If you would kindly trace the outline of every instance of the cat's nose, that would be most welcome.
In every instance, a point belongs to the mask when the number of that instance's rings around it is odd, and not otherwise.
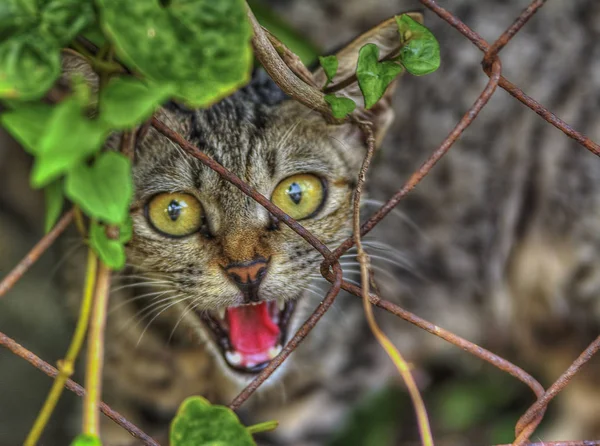
[[[258,295],[258,289],[262,280],[267,272],[269,260],[259,257],[248,261],[232,263],[225,267],[224,270],[226,273],[237,286],[243,294],[246,302],[258,302],[260,299]]]

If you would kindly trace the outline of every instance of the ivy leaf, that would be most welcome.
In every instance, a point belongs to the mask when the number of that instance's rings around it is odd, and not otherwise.
[[[342,119],[344,118],[355,109],[356,105],[353,100],[345,97],[339,97],[332,94],[327,94],[324,98],[327,103],[331,106],[333,116],[338,119]]]
[[[46,187],[44,191],[45,195],[46,208],[45,223],[45,233],[47,233],[53,228],[61,213],[64,204],[63,185],[61,180],[57,180]]]
[[[250,45],[251,29],[247,18],[245,0],[216,1],[212,0],[172,1],[169,6],[163,8],[158,0],[140,0],[124,2],[120,0],[97,0],[103,30],[115,46],[117,54],[124,62],[149,79],[160,84],[170,83],[176,87],[175,95],[189,105],[196,107],[207,106],[228,95],[244,84],[248,82],[252,65],[252,53]]]
[[[147,118],[165,101],[169,98],[173,91],[172,85],[161,85],[153,84],[149,86],[134,78],[119,77],[112,80],[100,93],[100,117],[107,125],[113,129],[125,129],[130,128]]]
[[[25,36],[18,38],[13,38],[0,44],[0,81],[6,86],[2,89],[4,98],[15,98],[23,100],[32,100],[40,98],[52,85],[60,74],[60,56],[59,49],[49,40],[41,36],[36,37]]]
[[[119,238],[114,240],[108,237],[106,232],[107,228],[94,220],[90,223],[89,240],[91,246],[104,264],[113,270],[120,270],[125,266],[126,258],[125,247],[122,245],[130,239],[132,232],[132,225],[131,220],[129,217],[124,224],[119,227]]]
[[[91,42],[99,48],[102,48],[107,42],[107,41],[102,31],[98,22],[94,22],[80,33],[82,37],[83,37]]]
[[[91,120],[84,115],[84,108],[75,95],[68,98],[56,106],[47,124],[47,128],[39,142],[39,146],[35,153],[36,157],[32,172],[31,182],[34,187],[41,187],[46,185],[98,150],[108,135],[108,128],[97,121]]]
[[[332,82],[334,77],[337,72],[338,68],[338,58],[334,55],[329,55],[331,56],[319,57],[320,66],[321,64],[327,77],[327,81],[324,87],[325,88],[328,84]]]
[[[124,223],[119,226],[119,235],[117,240],[121,243],[125,244],[130,241],[133,235],[133,223],[130,215],[128,215]]]
[[[210,446],[255,446],[255,443],[247,429],[242,425],[234,412],[225,406],[212,405],[205,399],[201,397],[189,397],[181,405],[176,416],[172,422],[170,432],[170,446],[195,446],[199,445]]]
[[[89,167],[83,163],[78,165],[69,172],[66,178],[65,193],[74,203],[78,204],[87,215],[110,224],[119,224],[125,221],[128,214],[128,209],[133,189],[131,174],[131,165],[129,159],[122,155],[115,152],[104,152],[98,157],[93,165]]]
[[[424,26],[406,14],[395,16],[401,39],[404,44],[400,52],[399,59],[408,72],[414,75],[424,75],[436,71],[440,65],[440,50],[438,41],[432,33]]]
[[[247,431],[251,434],[253,435],[257,433],[266,432],[274,430],[278,427],[279,423],[277,420],[273,420],[269,421],[260,423],[250,426],[246,427]]]
[[[52,85],[60,74],[60,48],[71,40],[81,30],[94,20],[93,2],[74,0],[34,1],[30,0],[2,0],[0,12],[0,98],[17,98],[21,100],[31,100],[40,98]]]
[[[40,140],[46,129],[53,112],[53,108],[49,105],[42,103],[35,103],[24,106],[19,106],[0,115],[0,122],[23,147],[29,154],[37,155]]]
[[[102,446],[100,439],[95,435],[85,434],[81,434],[74,439],[70,446]]]
[[[0,12],[0,40],[4,40],[15,34],[23,32],[35,25],[36,19],[35,15],[36,9],[36,2],[33,0],[3,0]]]
[[[366,109],[371,108],[383,95],[386,89],[396,76],[403,71],[403,67],[396,62],[388,61],[379,62],[379,48],[374,44],[370,43],[363,46],[359,52],[356,74],[359,86],[365,100],[365,105]]]

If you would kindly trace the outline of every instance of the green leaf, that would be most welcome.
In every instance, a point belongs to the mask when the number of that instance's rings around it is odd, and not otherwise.
[[[27,35],[17,38],[12,38],[5,42],[0,43],[0,82],[3,86],[2,91],[4,98],[17,98],[23,100],[33,100],[42,97],[53,84],[60,74],[60,50],[53,41],[41,36],[33,37]]]
[[[333,81],[333,78],[337,72],[338,68],[338,58],[334,55],[329,55],[331,56],[319,57],[320,66],[321,64],[327,77],[327,81],[324,87]]]
[[[98,22],[94,22],[80,33],[82,37],[88,40],[99,48],[102,48],[107,42],[107,41],[102,31]]]
[[[440,50],[438,41],[432,33],[424,26],[406,14],[395,16],[401,39],[404,44],[400,52],[399,59],[408,72],[414,75],[424,75],[436,71],[440,65]]]
[[[128,158],[115,152],[104,152],[96,160],[92,167],[82,163],[71,170],[66,177],[65,190],[66,195],[84,211],[87,215],[110,224],[120,224],[124,222],[128,214],[129,206],[133,190],[131,174],[131,164]]]
[[[269,420],[271,421],[264,422],[249,426],[246,428],[249,433],[253,434],[270,431],[274,430],[278,427],[279,423],[277,420]]]
[[[31,181],[34,187],[40,187],[44,186],[92,154],[99,150],[108,135],[109,129],[97,120],[91,120],[84,115],[84,108],[75,95],[68,98],[56,106],[47,124],[47,129],[40,140],[32,173]]]
[[[57,180],[46,187],[44,191],[45,193],[46,210],[45,221],[45,233],[49,232],[55,224],[61,213],[64,204],[63,185],[61,180]]]
[[[389,61],[379,62],[379,48],[374,44],[370,43],[363,46],[359,52],[356,74],[359,86],[365,100],[365,105],[366,109],[371,108],[383,95],[388,86],[399,73],[403,72],[403,67],[395,62]]]
[[[0,122],[25,149],[29,153],[35,155],[39,152],[39,144],[41,137],[45,132],[54,109],[49,105],[41,103],[34,103],[17,107],[0,115]]]
[[[113,129],[126,129],[134,126],[152,115],[152,114],[173,92],[173,87],[170,85],[160,85],[154,84],[146,85],[140,81],[134,78],[119,77],[112,80],[100,94],[100,118],[105,122]]]
[[[216,1],[212,0],[172,1],[168,7],[162,7],[158,0],[140,0],[124,2],[120,0],[97,0],[104,32],[114,44],[118,55],[124,62],[151,80],[161,84],[170,83],[176,87],[176,97],[195,107],[207,106],[230,94],[248,81],[252,64],[252,53],[250,45],[251,29],[246,15],[245,2],[241,0]]]
[[[344,118],[355,109],[356,105],[354,101],[348,98],[335,96],[334,94],[327,94],[324,98],[327,103],[331,106],[333,116],[338,119],[342,119]]]
[[[37,1],[29,0],[2,0],[0,8],[0,98],[17,98],[21,100],[31,100],[40,98],[51,86],[60,74],[60,49],[95,18],[92,1],[68,0]]]
[[[177,446],[255,446],[255,443],[246,428],[242,425],[234,412],[225,406],[212,405],[205,399],[201,397],[189,397],[181,405],[176,416],[172,422],[170,433],[170,446]]]
[[[119,227],[119,238],[115,240],[109,238],[106,232],[107,228],[93,220],[90,225],[89,236],[90,244],[102,262],[112,270],[120,270],[125,266],[126,258],[125,248],[123,244],[126,237],[122,237],[122,233],[131,235],[131,220],[127,219],[125,224]]]
[[[73,441],[70,446],[102,446],[100,439],[95,435],[85,434],[81,434],[76,437]]]
[[[4,40],[15,34],[23,32],[36,25],[37,2],[34,0],[3,0],[0,4],[0,40]]]
[[[128,215],[124,223],[119,226],[119,232],[118,241],[124,244],[130,241],[133,235],[133,223],[130,215]]]

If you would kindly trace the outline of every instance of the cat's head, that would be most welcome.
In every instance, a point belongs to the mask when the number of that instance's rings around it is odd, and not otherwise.
[[[134,236],[128,247],[128,260],[142,273],[170,289],[166,298],[171,319],[206,342],[228,371],[254,373],[262,369],[281,349],[306,316],[298,307],[314,307],[317,302],[314,297],[309,302],[307,289],[319,270],[322,257],[308,243],[234,186],[151,128],[138,144],[134,162],[135,194],[133,205]],[[257,72],[248,86],[208,109],[192,111],[172,104],[160,112],[159,118],[278,206],[333,249],[351,233],[351,200],[360,165],[366,152],[365,136],[352,124],[330,125],[322,116],[287,98],[263,72]],[[396,26],[392,20],[362,36],[338,53],[340,64],[336,82],[344,80],[354,72],[359,48],[366,43],[376,43],[382,50],[382,56],[398,46]],[[374,123],[377,140],[381,140],[393,116],[390,106],[391,86],[382,101],[372,109],[360,112]],[[357,84],[353,83],[336,94],[351,97],[360,105],[362,100]],[[319,69],[315,74],[316,81],[324,85],[324,74]]]

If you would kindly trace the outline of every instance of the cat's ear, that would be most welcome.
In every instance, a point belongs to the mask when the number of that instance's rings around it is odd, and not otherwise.
[[[364,99],[355,76],[359,52],[364,45],[371,43],[376,45],[379,49],[379,60],[395,56],[400,49],[401,45],[397,22],[394,17],[383,22],[360,36],[335,54],[338,60],[338,68],[333,80],[324,91],[335,91],[334,95],[350,98],[357,104],[357,113],[359,117],[373,123],[376,140],[376,144],[379,145],[393,119],[394,115],[391,101],[398,77],[389,85],[383,96],[374,106],[367,110],[364,106]],[[324,69],[320,68],[312,73],[318,86],[324,86],[327,80]],[[418,12],[406,13],[417,22],[423,23],[423,15]]]
[[[67,91],[71,89],[74,78],[77,77],[85,82],[88,86],[93,94],[97,94],[99,83],[99,77],[92,67],[88,60],[80,54],[70,49],[63,49],[61,52],[61,75],[56,85],[57,88]]]

